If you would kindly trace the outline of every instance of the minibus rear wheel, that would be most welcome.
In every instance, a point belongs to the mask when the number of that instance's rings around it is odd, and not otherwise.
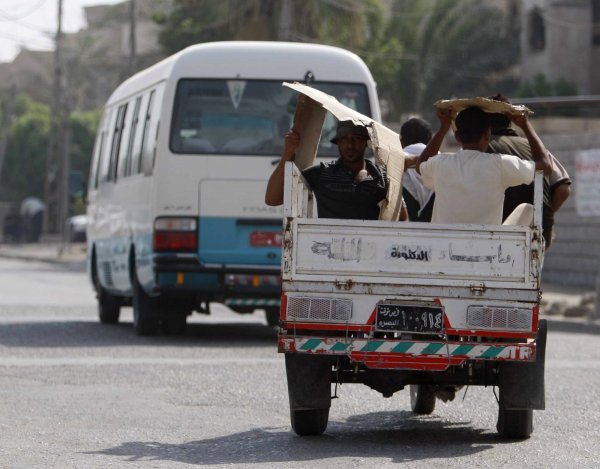
[[[143,289],[138,280],[136,270],[134,265],[132,276],[133,302],[134,324],[134,328],[137,334],[141,336],[151,336],[157,334],[159,326],[159,316],[158,299],[150,296]]]
[[[94,254],[92,272],[94,288],[95,288],[98,305],[98,313],[100,322],[104,324],[117,324],[119,320],[121,304],[122,302],[120,297],[111,294],[104,289],[99,281],[99,277],[95,255]]]

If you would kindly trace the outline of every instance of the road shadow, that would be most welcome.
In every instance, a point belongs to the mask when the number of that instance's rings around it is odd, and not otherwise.
[[[506,443],[488,429],[473,428],[470,421],[451,423],[434,416],[420,417],[406,411],[392,412],[378,412],[354,416],[343,422],[330,422],[326,434],[316,437],[299,437],[287,428],[257,428],[224,436],[180,443],[168,443],[152,441],[126,442],[118,446],[85,454],[100,454],[118,457],[127,461],[166,461],[200,465],[263,464],[276,468],[278,463],[303,462],[318,461],[321,467],[328,467],[327,460],[340,457],[365,459],[374,458],[383,458],[395,463],[402,463],[469,456],[493,448],[495,444]]]
[[[188,324],[183,336],[163,336],[141,337],[136,335],[131,323],[122,323],[111,325],[88,321],[29,321],[18,322],[0,324],[0,346],[9,347],[29,347],[33,348],[44,347],[95,347],[132,346],[151,346],[155,347],[207,345],[228,348],[238,345],[245,347],[262,347],[272,345],[275,351],[277,336],[276,329],[257,323],[226,323]]]

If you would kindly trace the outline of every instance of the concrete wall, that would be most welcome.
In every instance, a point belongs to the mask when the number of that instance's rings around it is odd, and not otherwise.
[[[575,201],[575,187],[577,183],[575,171],[575,158],[578,151],[586,149],[600,148],[600,132],[582,132],[584,133],[542,135],[543,140],[547,147],[563,164],[573,179],[572,194],[555,217],[555,231],[556,239],[546,254],[543,270],[543,280],[553,284],[567,285],[594,289],[597,277],[600,273],[600,217],[583,217],[576,214]],[[536,130],[545,126],[534,123]],[[568,128],[568,124],[563,123],[563,128]]]

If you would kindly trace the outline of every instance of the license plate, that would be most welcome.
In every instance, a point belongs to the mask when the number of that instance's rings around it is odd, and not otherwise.
[[[282,234],[279,232],[275,232],[255,231],[251,233],[249,238],[251,246],[256,247],[273,246],[280,247],[282,244]]]
[[[376,310],[376,329],[382,331],[406,332],[427,333],[441,333],[443,326],[443,309],[439,307],[412,305],[390,304],[378,304]]]

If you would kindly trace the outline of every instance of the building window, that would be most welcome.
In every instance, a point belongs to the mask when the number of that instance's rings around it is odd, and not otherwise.
[[[531,50],[538,51],[544,50],[546,44],[545,29],[545,21],[542,12],[542,10],[536,7],[530,12],[528,21],[529,25],[529,43]]]

